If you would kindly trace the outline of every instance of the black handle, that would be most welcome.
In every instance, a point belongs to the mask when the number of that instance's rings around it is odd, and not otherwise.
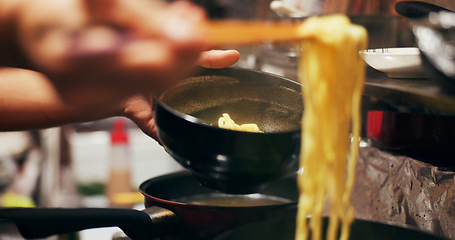
[[[28,239],[48,237],[52,235],[73,232],[91,228],[108,227],[116,226],[120,228],[133,240],[149,240],[155,237],[159,237],[168,231],[172,231],[172,228],[166,228],[164,232],[159,226],[165,226],[160,216],[176,218],[174,214],[169,214],[169,210],[156,207],[151,208],[158,208],[151,212],[159,212],[163,209],[167,214],[156,214],[152,216],[145,212],[129,209],[88,208],[76,208],[72,209],[56,208],[0,208],[0,218],[7,220],[14,221],[23,237]],[[174,220],[171,224],[175,224]]]
[[[451,10],[432,4],[424,2],[414,1],[400,1],[395,4],[395,8],[396,12],[402,16],[407,17],[413,19],[417,19],[421,18],[426,17],[432,12],[436,12],[445,11],[452,12]]]

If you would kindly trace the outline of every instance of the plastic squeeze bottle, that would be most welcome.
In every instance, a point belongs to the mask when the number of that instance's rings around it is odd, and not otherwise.
[[[108,197],[109,201],[111,207],[131,207],[131,204],[119,204],[113,201],[119,194],[125,193],[129,193],[132,191],[131,174],[131,165],[130,152],[127,133],[125,130],[125,123],[123,119],[119,118],[114,121],[113,129],[111,133],[111,142],[110,165],[110,170],[108,182],[106,188],[106,193]]]

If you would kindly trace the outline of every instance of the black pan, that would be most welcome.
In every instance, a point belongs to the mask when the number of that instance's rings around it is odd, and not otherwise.
[[[398,2],[395,6],[395,10],[401,15],[415,20],[412,27],[415,38],[421,54],[422,62],[426,70],[435,82],[436,81],[441,87],[441,91],[447,93],[455,94],[455,13],[448,9],[424,2],[411,1]]]
[[[437,13],[434,13],[426,19],[416,22],[413,27],[413,32],[420,50],[423,63],[431,77],[440,84],[442,92],[451,93],[451,94],[455,93],[455,13],[446,11],[442,11]]]
[[[451,12],[451,10],[432,4],[420,1],[400,1],[395,4],[395,8],[396,12],[400,14],[402,16],[412,19],[419,19],[428,17],[429,14],[433,12],[437,12],[444,11]]]
[[[257,71],[237,68],[227,68],[223,69],[204,69],[196,76],[183,81],[161,96],[155,101],[154,116],[159,136],[166,150],[183,166],[192,171],[193,175],[203,184],[209,187],[229,193],[250,193],[258,191],[267,183],[289,173],[295,173],[298,169],[298,158],[300,150],[300,130],[303,107],[301,85],[297,82],[275,75]],[[234,120],[239,123],[256,123],[264,133],[243,132],[218,128],[217,123],[222,113],[229,113]]]
[[[148,240],[163,236],[184,235],[188,239],[212,239],[214,235],[231,228],[244,224],[262,219],[279,218],[289,215],[295,214],[298,195],[296,183],[296,174],[270,184],[256,195],[225,195],[204,187],[196,182],[189,172],[185,171],[166,175],[148,180],[139,187],[145,198],[145,204],[147,208],[142,211],[127,209],[82,208],[72,209],[50,208],[0,208],[0,219],[14,221],[22,235],[27,239],[42,238],[52,235],[78,231],[92,228],[118,226],[133,240]],[[192,198],[200,200],[203,195],[202,203],[185,202]],[[220,199],[225,201],[221,204],[213,205],[214,200],[219,203]]]
[[[253,239],[270,240],[295,240],[295,218],[287,218],[283,219],[268,220],[250,224],[228,231],[214,239],[216,240],[249,240]],[[442,238],[437,237],[425,232],[411,228],[398,227],[382,223],[360,220],[355,220],[351,226],[350,240],[422,240],[441,240]],[[325,233],[327,226],[328,218],[323,218],[323,232]],[[325,235],[321,238],[325,240]]]

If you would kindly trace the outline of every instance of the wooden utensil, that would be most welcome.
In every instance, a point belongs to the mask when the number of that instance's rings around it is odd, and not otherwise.
[[[252,44],[262,42],[270,42],[291,41],[300,40],[309,37],[309,35],[303,33],[298,29],[301,23],[276,22],[254,21],[212,21],[201,27],[200,32],[210,44],[215,46]]]

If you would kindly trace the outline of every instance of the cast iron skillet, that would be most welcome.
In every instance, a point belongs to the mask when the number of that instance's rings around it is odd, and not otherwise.
[[[225,195],[206,188],[197,183],[188,171],[184,171],[161,176],[147,181],[140,186],[140,190],[145,197],[145,204],[147,208],[142,211],[129,209],[87,208],[68,209],[56,208],[0,208],[0,219],[9,220],[15,222],[21,234],[27,239],[42,238],[52,235],[78,231],[92,228],[118,226],[133,240],[149,240],[158,237],[182,234],[188,238],[195,239],[213,239],[213,235],[230,228],[262,219],[279,218],[289,215],[295,215],[298,192],[296,184],[296,175],[290,176],[275,182],[271,183],[258,194],[241,196],[237,195]],[[235,200],[237,203],[230,203],[226,206],[205,205],[201,203],[187,203],[177,199],[188,199],[192,196],[204,194],[203,202],[213,202],[213,199]],[[275,201],[276,205],[264,205],[264,199]],[[249,206],[238,206],[247,202]]]
[[[253,239],[270,240],[295,240],[295,218],[287,218],[285,219],[281,219],[267,220],[246,225],[226,232],[215,238],[215,240],[249,240]],[[408,240],[442,240],[442,238],[437,237],[425,232],[409,228],[399,227],[381,223],[361,220],[355,220],[351,226],[350,240]],[[323,218],[323,234],[327,226],[327,218]],[[321,239],[326,239],[324,234]]]
[[[300,130],[303,107],[300,83],[279,76],[257,71],[237,68],[226,68],[224,69],[203,69],[197,76],[186,79],[155,100],[154,116],[158,133],[162,143],[167,151],[183,166],[191,171],[198,181],[207,186],[224,192],[239,194],[257,192],[267,183],[289,173],[295,173],[298,169],[298,159],[300,148]],[[256,123],[264,133],[243,132],[218,128],[216,123],[223,113],[228,113],[237,123]]]

